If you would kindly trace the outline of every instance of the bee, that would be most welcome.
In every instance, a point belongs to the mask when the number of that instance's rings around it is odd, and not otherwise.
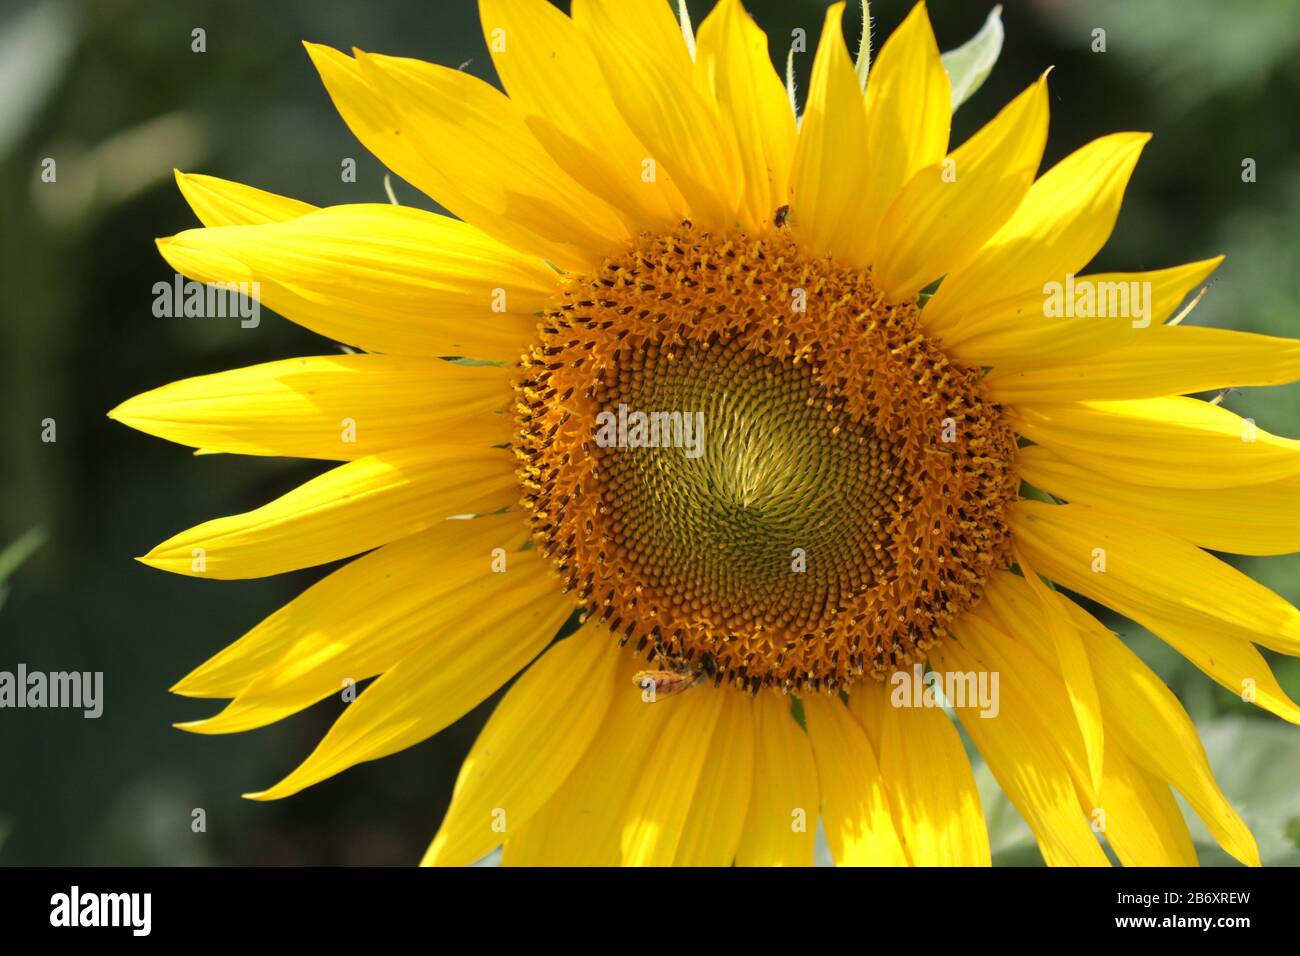
[[[637,672],[633,677],[633,683],[643,690],[642,697],[646,702],[651,703],[681,694],[697,685],[704,677],[704,670],[679,667],[671,669],[645,670]]]
[[[660,699],[676,696],[694,687],[707,678],[713,678],[716,673],[716,662],[711,654],[702,655],[698,663],[692,664],[671,658],[664,653],[661,643],[656,639],[657,657],[663,661],[663,666],[658,669],[639,671],[633,677],[634,684],[642,689],[642,698],[650,704]]]
[[[785,226],[790,210],[790,205],[782,205],[776,210],[773,221],[774,226],[779,229]]]

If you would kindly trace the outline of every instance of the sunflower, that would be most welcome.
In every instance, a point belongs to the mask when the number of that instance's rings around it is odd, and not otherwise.
[[[1077,276],[1108,239],[1147,133],[1102,136],[1038,175],[1049,123],[1046,73],[951,152],[952,90],[923,3],[916,6],[860,78],[841,34],[842,3],[828,9],[801,119],[770,61],[766,37],[735,0],[721,0],[693,35],[662,0],[574,0],[572,19],[542,0],[480,0],[481,20],[505,93],[454,68],[310,44],[306,47],[344,121],[385,166],[447,208],[455,218],[389,203],[318,207],[226,181],[178,173],[179,186],[203,225],[158,242],[168,264],[199,282],[255,282],[267,307],[356,351],[280,361],[174,383],[129,400],[110,414],[131,427],[206,451],[342,462],[257,510],[207,522],[165,541],[140,560],[162,570],[223,580],[266,576],[354,557],[178,683],[175,693],[229,703],[185,730],[219,734],[266,726],[358,682],[370,681],[299,768],[254,799],[277,799],[435,735],[515,678],[469,754],[425,863],[466,864],[503,845],[506,864],[810,864],[819,825],[837,864],[989,864],[989,840],[959,721],[1052,865],[1123,865],[1196,863],[1175,790],[1236,860],[1259,863],[1253,836],[1217,786],[1190,718],[1159,678],[1070,594],[1107,606],[1156,633],[1222,685],[1292,723],[1300,719],[1257,647],[1300,654],[1300,612],[1208,551],[1267,556],[1300,548],[1300,446],[1192,393],[1300,379],[1300,344],[1179,324],[1176,310],[1219,264],[1218,258],[1148,272]],[[956,698],[985,677],[998,693],[984,710]],[[1055,288],[1068,289],[1067,315],[1048,307]],[[1134,289],[1129,309],[1100,307]]]

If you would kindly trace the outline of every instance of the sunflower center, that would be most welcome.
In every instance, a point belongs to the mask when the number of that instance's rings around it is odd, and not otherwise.
[[[589,609],[659,665],[701,673],[748,688],[835,688],[920,661],[951,620],[976,602],[989,569],[1004,563],[1009,539],[1003,512],[1016,493],[1013,434],[983,392],[978,373],[953,365],[921,330],[916,305],[887,302],[864,273],[803,255],[783,231],[765,238],[701,233],[687,225],[671,236],[648,236],[593,275],[570,277],[516,378],[521,429],[515,454],[536,538]]]
[[[786,364],[744,347],[737,341],[685,345],[668,351],[656,337],[637,349],[619,349],[610,375],[595,391],[596,406],[618,410],[603,419],[623,435],[605,433],[592,460],[601,476],[600,503],[611,536],[636,535],[637,581],[660,592],[679,618],[709,616],[712,627],[738,632],[760,626],[767,630],[813,629],[844,588],[860,591],[884,563],[881,520],[904,485],[903,475],[891,469],[892,450],[867,427],[830,411],[810,366]],[[645,421],[645,435],[633,431]]]

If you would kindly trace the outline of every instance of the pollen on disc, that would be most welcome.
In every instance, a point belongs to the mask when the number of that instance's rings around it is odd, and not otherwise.
[[[1013,433],[980,385],[980,373],[954,365],[922,330],[915,303],[889,303],[862,272],[802,254],[784,231],[762,238],[701,232],[686,224],[672,235],[643,236],[632,253],[608,260],[596,274],[567,277],[561,298],[539,323],[538,339],[516,372],[519,472],[537,541],[591,612],[647,656],[749,689],[834,689],[917,662],[953,619],[977,602],[987,573],[1005,562],[1010,538],[1003,514],[1016,493]]]

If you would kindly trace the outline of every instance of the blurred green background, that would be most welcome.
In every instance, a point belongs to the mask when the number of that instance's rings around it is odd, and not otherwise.
[[[0,710],[0,864],[409,864],[417,861],[445,809],[458,766],[494,702],[489,701],[440,736],[397,756],[359,767],[287,801],[256,805],[238,796],[273,783],[306,755],[342,705],[331,700],[272,728],[232,737],[192,737],[169,725],[213,713],[215,704],[172,697],[166,687],[329,569],[249,582],[211,582],[159,573],[131,560],[179,529],[261,504],[322,469],[320,464],[227,456],[203,457],[108,422],[105,412],[128,396],[179,378],[301,354],[327,354],[335,346],[267,313],[255,330],[221,319],[157,319],[151,313],[153,283],[171,277],[152,240],[197,225],[170,178],[173,166],[233,179],[320,204],[384,200],[383,168],[358,145],[337,117],[299,42],[304,39],[437,61],[495,80],[472,0],[362,2],[109,0],[0,3],[0,435],[0,549],[37,528],[47,539],[3,582],[9,562],[0,557],[0,667],[105,672],[105,714],[95,721],[71,711]],[[1122,129],[1154,130],[1111,242],[1095,264],[1098,269],[1151,269],[1226,252],[1228,259],[1190,322],[1300,336],[1300,167],[1294,106],[1300,99],[1300,5],[1293,0],[1013,0],[1005,6],[1007,45],[989,81],[956,118],[957,143],[1053,63],[1050,163],[1099,134]],[[1266,862],[1300,864],[1300,732],[1239,702],[1150,636],[1114,621],[1183,699],[1200,726],[1223,787],[1255,829]],[[781,63],[795,26],[817,37],[825,4],[814,0],[749,0]],[[1300,386],[1231,394],[1225,404],[1276,432],[1300,437]],[[1024,826],[980,767],[998,862],[1038,862]],[[951,49],[977,30],[992,5],[968,0],[933,0],[929,7],[942,48]],[[1300,558],[1233,560],[1292,601],[1300,601]],[[909,10],[911,0],[874,0],[877,46]],[[1283,685],[1300,697],[1300,665],[1274,658]],[[437,208],[399,181],[401,202]],[[206,810],[207,832],[190,831],[192,809]],[[342,182],[341,161],[356,158],[357,182]],[[190,51],[194,28],[206,30],[206,53]],[[55,184],[39,178],[46,157],[58,163]],[[1245,158],[1257,161],[1258,182],[1242,183]],[[1090,50],[1095,28],[1106,30],[1106,53]],[[46,418],[56,420],[57,442],[40,440]],[[812,57],[796,57],[802,91]],[[689,0],[696,24],[710,4]],[[1218,850],[1204,849],[1204,862],[1225,862]],[[856,49],[856,13],[847,16]]]

